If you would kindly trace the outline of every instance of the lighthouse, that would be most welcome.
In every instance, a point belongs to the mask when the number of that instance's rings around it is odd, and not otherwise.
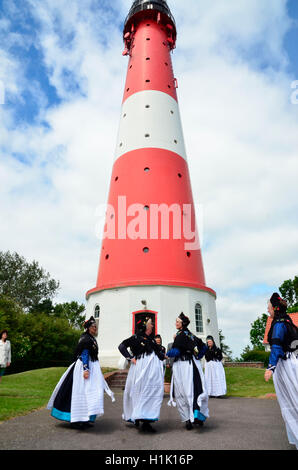
[[[166,1],[162,0],[135,0],[125,21],[123,33],[124,47],[123,56],[128,59],[128,65],[109,192],[96,286],[87,292],[86,317],[94,316],[97,320],[101,365],[122,368],[123,359],[118,350],[118,345],[135,332],[137,321],[144,316],[151,316],[154,326],[154,333],[161,335],[164,346],[173,341],[176,317],[182,312],[190,318],[189,329],[204,340],[211,334],[219,345],[219,339],[216,308],[216,293],[206,284],[194,204],[177,96],[178,82],[174,75],[171,56],[176,46],[177,30],[174,18]]]

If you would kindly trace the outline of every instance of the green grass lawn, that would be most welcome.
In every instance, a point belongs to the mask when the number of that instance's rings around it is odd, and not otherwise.
[[[17,416],[26,414],[32,411],[46,406],[53,391],[57,383],[67,368],[51,368],[35,370],[6,376],[4,375],[0,384],[0,421],[2,421]],[[108,372],[113,369],[102,369],[103,373]]]
[[[4,376],[0,385],[0,422],[13,417],[26,414],[34,410],[45,407],[56,385],[66,368],[47,368],[6,376]],[[225,368],[228,392],[226,396],[243,397],[253,397],[258,398],[270,393],[274,393],[274,388],[272,380],[267,384],[264,380],[264,369],[246,368]],[[102,369],[103,373],[111,371],[114,369]]]
[[[269,382],[265,382],[264,377],[265,369],[250,368],[230,367],[225,367],[226,378],[227,384],[227,396],[236,397],[249,397],[258,398],[263,397],[267,394],[275,393],[275,391],[272,378]]]

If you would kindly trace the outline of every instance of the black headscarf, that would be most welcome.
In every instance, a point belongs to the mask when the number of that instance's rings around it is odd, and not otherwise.
[[[182,311],[178,318],[182,321],[182,328],[185,329],[187,328],[190,322],[189,318],[187,316],[186,317]]]

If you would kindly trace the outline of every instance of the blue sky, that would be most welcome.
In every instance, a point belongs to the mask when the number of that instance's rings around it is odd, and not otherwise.
[[[48,102],[48,107],[55,106],[61,103],[61,97],[57,94],[57,90],[51,84],[49,79],[48,70],[44,61],[43,51],[36,42],[40,25],[32,13],[27,0],[21,3],[17,2],[17,8],[9,10],[7,0],[0,0],[0,18],[11,20],[10,27],[10,32],[15,33],[21,36],[25,39],[24,43],[20,43],[12,44],[9,50],[11,54],[22,61],[25,75],[28,80],[38,82]],[[287,0],[287,11],[292,23],[284,38],[284,48],[289,60],[287,69],[294,81],[298,75],[298,55],[297,51],[298,35],[298,5],[296,0]],[[14,99],[10,97],[7,98],[6,105],[11,106],[14,112],[17,124],[27,122],[30,124],[34,123],[39,114],[38,104],[34,99],[34,94],[24,90],[22,94],[23,101]],[[114,21],[115,26],[121,31],[123,23],[121,16],[117,12],[117,2],[94,0],[90,8],[93,12],[104,11],[108,12],[109,20]],[[258,65],[261,67],[271,66],[270,62],[266,62],[260,51],[259,43],[256,46],[242,52],[248,59],[255,62],[260,55]],[[82,91],[72,75],[71,70],[65,70],[64,75],[65,83],[69,83],[68,87],[76,93],[82,92]],[[64,34],[59,32],[61,42],[64,48],[71,47],[71,44],[74,39],[74,33]]]
[[[248,343],[250,323],[266,310],[267,297],[286,279],[293,278],[298,272],[297,241],[298,237],[297,196],[298,105],[291,103],[291,83],[298,78],[298,5],[296,0],[277,0],[268,7],[268,2],[257,0],[199,0],[168,0],[178,26],[177,48],[173,55],[174,70],[179,82],[178,94],[195,202],[204,207],[204,218],[200,230],[203,240],[203,256],[207,285],[217,291],[217,306],[219,325],[236,357]],[[19,252],[28,259],[37,259],[62,285],[57,301],[76,300],[84,303],[84,293],[95,285],[100,244],[96,234],[96,207],[106,202],[115,149],[127,61],[122,55],[122,24],[131,4],[130,0],[103,1],[99,0],[0,0],[0,80],[5,90],[5,103],[0,106],[0,212],[3,222],[0,232],[1,249]]]
[[[287,6],[289,15],[293,22],[292,26],[289,31],[286,35],[284,44],[289,58],[289,72],[293,77],[296,81],[298,74],[298,54],[297,50],[298,36],[298,5],[297,1],[293,0],[289,0]]]

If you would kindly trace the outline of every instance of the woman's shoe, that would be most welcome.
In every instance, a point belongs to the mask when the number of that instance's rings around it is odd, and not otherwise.
[[[85,426],[83,422],[74,422],[70,424],[70,426],[72,429],[83,430],[85,429]]]
[[[193,429],[193,426],[190,420],[189,419],[186,423],[186,429],[189,430]]]
[[[157,431],[153,428],[152,427],[149,422],[145,421],[142,424],[142,428],[141,426],[142,431],[147,432],[154,433]]]

